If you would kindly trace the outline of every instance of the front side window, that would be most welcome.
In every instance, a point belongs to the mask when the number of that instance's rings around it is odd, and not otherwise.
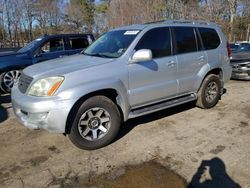
[[[199,31],[202,39],[205,50],[216,49],[220,44],[220,39],[217,33],[214,29],[208,28],[198,28]]]
[[[83,54],[93,56],[103,57],[110,58],[117,58],[121,56],[127,49],[138,34],[141,30],[118,30],[116,31],[111,31],[104,34],[100,37],[86,49],[83,53]]]
[[[195,34],[194,28],[192,27],[174,27],[173,29],[173,33],[175,37],[175,41],[176,53],[179,54],[192,52],[196,52],[197,50]]]
[[[87,48],[89,44],[88,40],[86,39],[88,38],[78,37],[73,37],[75,38],[71,37],[73,38],[69,38],[69,41],[70,49],[74,50],[75,49],[80,49]]]
[[[44,44],[41,48],[41,52],[44,53],[55,52],[64,50],[64,48],[63,39],[61,38],[57,38],[59,39],[51,39]]]
[[[153,58],[157,58],[171,55],[171,47],[170,32],[168,27],[164,27],[166,28],[156,28],[146,32],[135,48],[136,51],[142,49],[149,49],[152,51],[153,57]]]

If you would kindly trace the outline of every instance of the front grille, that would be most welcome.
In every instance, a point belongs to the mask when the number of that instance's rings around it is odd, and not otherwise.
[[[247,68],[250,68],[250,63],[245,64],[243,63],[239,64],[233,64],[232,67],[235,68],[245,68],[243,67]]]
[[[19,80],[18,85],[18,89],[23,93],[25,93],[27,90],[31,82],[32,82],[33,78],[26,75],[22,73]]]

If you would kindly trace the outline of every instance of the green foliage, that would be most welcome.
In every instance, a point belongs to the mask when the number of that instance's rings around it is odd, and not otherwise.
[[[96,5],[95,9],[96,11],[96,13],[100,13],[103,14],[107,13],[109,6],[108,2],[101,2],[100,4]]]
[[[83,19],[84,23],[88,26],[87,27],[88,32],[91,32],[92,31],[92,27],[94,23],[95,6],[94,1],[95,0],[78,0],[78,3],[83,14]]]

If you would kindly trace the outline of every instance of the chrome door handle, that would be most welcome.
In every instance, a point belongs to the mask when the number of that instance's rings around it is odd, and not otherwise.
[[[167,64],[167,66],[173,66],[177,63],[176,62],[172,60],[173,61],[169,61]]]

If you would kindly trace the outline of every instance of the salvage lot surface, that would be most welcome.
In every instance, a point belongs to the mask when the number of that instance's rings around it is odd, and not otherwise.
[[[216,181],[223,182],[226,188],[230,185],[239,185],[242,187],[250,188],[250,101],[250,82],[238,81],[230,81],[226,86],[227,92],[217,106],[208,110],[204,110],[197,108],[191,103],[152,114],[131,120],[124,125],[118,138],[115,142],[108,146],[99,150],[89,151],[80,150],[74,147],[67,138],[62,135],[54,134],[50,134],[45,131],[32,131],[20,125],[15,118],[11,108],[11,104],[7,96],[0,97],[0,187],[45,187],[49,186],[54,187],[80,186],[82,182],[102,173],[107,173],[114,177],[123,174],[123,167],[129,165],[133,165],[142,163],[146,161],[154,160],[176,172],[190,183],[191,180],[199,182],[196,178],[200,176],[200,168],[197,172],[197,169],[204,164],[210,168],[210,174],[204,179],[210,179],[210,182]],[[211,173],[214,171],[218,173]]]

